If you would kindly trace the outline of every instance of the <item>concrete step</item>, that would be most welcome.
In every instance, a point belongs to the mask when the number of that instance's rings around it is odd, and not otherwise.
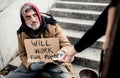
[[[92,20],[96,20],[101,13],[101,11],[97,11],[83,10],[76,10],[72,9],[58,8],[53,8],[48,12],[54,16],[63,17],[70,18],[83,19]]]
[[[83,51],[76,54],[75,56],[75,60],[73,61],[73,65],[74,64],[86,67],[98,70],[99,68],[100,63],[100,59],[101,49],[92,48],[88,48],[84,50]]]
[[[63,29],[63,30],[65,34],[68,38],[72,44],[74,44],[83,36],[85,32],[83,31],[79,31],[67,29]],[[95,43],[90,46],[90,47],[94,48],[101,49],[101,47],[105,39],[105,36],[104,36],[100,38],[99,38]]]
[[[55,5],[56,8],[62,8],[73,9],[86,10],[90,10],[99,11],[103,11],[104,9],[108,4],[109,3],[102,3],[88,2],[77,2],[73,1],[75,2],[65,1],[57,1]]]
[[[105,3],[109,3],[111,1],[109,0],[60,0],[63,1],[72,1],[85,2],[92,2]]]
[[[80,31],[85,31],[89,29],[91,26],[92,28],[92,24],[93,25],[95,21],[94,20],[90,20],[78,19],[71,18],[59,17],[54,17],[54,19],[56,19],[60,24],[62,28],[66,29],[70,29]]]

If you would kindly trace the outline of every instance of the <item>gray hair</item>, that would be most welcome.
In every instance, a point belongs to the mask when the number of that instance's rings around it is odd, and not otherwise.
[[[25,18],[25,14],[29,11],[31,10],[35,11],[35,9],[30,5],[25,5],[27,6],[23,6],[21,9],[21,13],[24,18]]]

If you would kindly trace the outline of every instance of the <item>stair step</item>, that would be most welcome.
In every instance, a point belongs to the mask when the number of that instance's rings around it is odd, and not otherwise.
[[[64,8],[73,9],[86,10],[90,10],[99,11],[103,11],[104,9],[108,4],[109,3],[102,3],[88,2],[77,2],[63,1],[57,1],[55,7],[58,8]]]
[[[64,32],[72,44],[74,44],[83,36],[85,32],[83,31],[79,31],[67,29],[63,29]],[[104,36],[100,38],[92,45],[91,46],[91,47],[99,49],[101,49],[101,47],[105,39],[105,36]]]
[[[94,20],[90,20],[78,19],[71,18],[59,17],[54,17],[60,24],[62,28],[67,29],[69,29],[81,31],[85,31],[89,29],[94,23],[95,21]]]
[[[19,56],[18,56],[12,60],[9,64],[19,67],[17,66],[21,66],[20,65],[22,61],[21,61]]]
[[[109,0],[60,0],[63,1],[72,1],[85,2],[92,2],[105,3],[109,3],[111,1]]]
[[[74,58],[73,64],[75,64],[86,67],[98,70],[99,69],[100,59],[101,49],[92,48],[88,48],[84,50],[83,51],[78,53],[75,55],[75,60]]]
[[[49,11],[51,15],[52,14],[54,16],[64,17],[69,18],[83,19],[92,20],[96,20],[101,13],[101,11],[97,11],[83,10],[76,10],[72,9],[58,8],[54,8]]]

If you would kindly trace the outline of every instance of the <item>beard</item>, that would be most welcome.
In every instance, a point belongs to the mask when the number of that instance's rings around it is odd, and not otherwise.
[[[34,30],[36,30],[40,27],[40,23],[39,21],[36,25],[28,24],[27,25],[28,27]]]

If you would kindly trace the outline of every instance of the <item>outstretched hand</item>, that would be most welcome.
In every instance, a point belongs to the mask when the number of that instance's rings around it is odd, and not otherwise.
[[[67,49],[64,54],[60,59],[59,57],[59,61],[62,62],[71,63],[74,59],[74,55],[78,52],[75,51],[74,47],[70,47],[72,48]]]

